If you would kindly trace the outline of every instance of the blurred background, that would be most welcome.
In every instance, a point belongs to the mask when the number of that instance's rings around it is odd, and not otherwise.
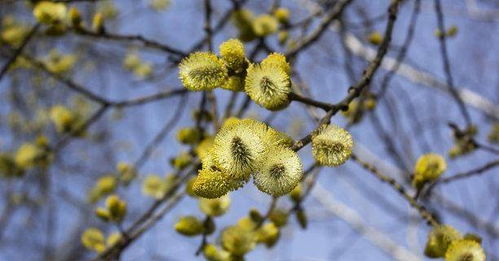
[[[1,0],[0,5],[1,29],[0,68],[5,69],[0,78],[0,154],[14,157],[26,145],[50,147],[51,155],[20,173],[0,173],[0,260],[89,260],[97,254],[81,245],[81,235],[89,227],[99,228],[106,236],[121,229],[96,218],[95,207],[103,205],[105,197],[95,198],[96,182],[103,177],[118,177],[120,162],[136,169],[137,175],[127,186],[119,182],[114,192],[128,203],[128,212],[120,228],[126,230],[155,203],[172,206],[121,253],[121,260],[203,260],[202,255],[194,256],[202,237],[186,238],[172,228],[179,217],[187,215],[203,217],[196,199],[182,194],[174,201],[160,202],[142,192],[143,182],[148,175],[166,176],[177,171],[170,161],[192,149],[176,140],[177,130],[197,124],[194,115],[204,95],[199,92],[185,92],[178,77],[177,61],[192,51],[209,49],[205,29],[205,2],[200,0],[80,0],[56,1],[78,9],[84,24],[83,33],[73,29],[36,25],[31,1]],[[418,200],[443,223],[451,225],[463,233],[480,234],[489,260],[499,260],[499,179],[498,175],[499,97],[499,2],[492,0],[441,0],[441,15],[444,31],[440,30],[434,0],[406,0],[401,2],[391,44],[381,65],[368,88],[348,111],[334,116],[331,122],[348,129],[354,138],[356,155],[399,183],[412,195],[411,176],[417,158],[424,153],[434,152],[445,156],[448,166],[443,178],[483,168],[478,174],[437,184],[431,190],[420,193]],[[261,244],[245,257],[249,260],[425,260],[423,252],[429,227],[409,203],[391,186],[379,180],[357,162],[351,160],[338,168],[317,168],[303,186],[314,185],[302,205],[308,217],[308,226],[303,230],[292,214],[282,231],[280,241],[270,250]],[[391,1],[352,0],[343,11],[341,17],[329,23],[319,39],[292,58],[294,88],[307,97],[335,104],[346,96],[349,87],[357,82],[382,42],[388,18],[387,9]],[[218,52],[218,44],[239,36],[239,31],[229,16],[240,7],[249,10],[256,17],[281,7],[289,9],[289,22],[280,24],[277,32],[245,43],[247,56],[258,62],[273,51],[285,53],[320,26],[325,17],[342,1],[326,0],[237,1],[211,0],[214,51]],[[264,121],[298,140],[313,130],[325,112],[295,102],[279,112],[270,112],[247,100],[245,94],[215,89],[216,107],[221,114],[232,103],[234,113]],[[261,192],[251,183],[230,194],[231,205],[227,214],[215,220],[219,230],[207,238],[215,244],[221,228],[234,224],[253,207],[265,214],[273,198]],[[63,106],[77,116],[83,129],[78,135],[63,132],[54,125],[51,111],[57,106]],[[298,152],[306,169],[314,163],[308,146]],[[289,209],[294,203],[285,196],[277,201],[277,208]],[[96,13],[101,15],[103,26],[91,27]],[[183,182],[176,191],[185,191]],[[447,60],[450,74],[443,67]]]

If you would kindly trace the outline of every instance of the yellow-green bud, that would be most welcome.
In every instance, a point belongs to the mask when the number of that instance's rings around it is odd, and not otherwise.
[[[57,131],[63,133],[71,131],[75,122],[75,115],[67,108],[61,105],[53,106],[50,110],[50,118],[54,124],[56,128]]]
[[[106,200],[106,206],[109,212],[110,220],[118,222],[121,222],[127,212],[127,203],[119,198],[117,195],[110,195]]]
[[[46,151],[41,147],[31,143],[25,143],[20,146],[16,152],[14,160],[17,167],[24,169],[28,169],[36,166],[40,164],[43,165],[46,163],[46,158],[48,155]]]
[[[246,216],[247,217],[240,218],[237,223],[237,226],[242,229],[248,231],[252,232],[257,228],[258,224],[258,222],[257,222],[250,217]]]
[[[270,248],[275,245],[275,243],[278,241],[280,234],[279,228],[273,223],[271,222],[264,225],[256,231],[256,235],[257,239],[256,238],[257,243],[261,243],[265,244],[268,248]]]
[[[98,207],[95,212],[95,213],[97,217],[105,222],[106,222],[110,221],[111,217],[110,213],[109,212],[106,208]]]
[[[238,38],[245,42],[253,41],[256,37],[256,35],[253,28],[253,21],[254,19],[253,14],[250,10],[246,9],[240,9],[233,12],[231,17],[234,24],[238,29],[239,30],[239,34]]]
[[[142,193],[148,196],[152,197],[156,199],[161,199],[165,194],[168,189],[168,184],[167,186],[166,180],[156,175],[149,175],[144,179],[142,187]]]
[[[377,31],[373,31],[375,32],[370,33],[368,37],[368,40],[371,44],[376,45],[380,45],[382,43],[383,39],[383,37],[381,33]]]
[[[117,173],[118,171],[120,181],[122,181],[125,185],[125,186],[129,184],[137,175],[137,171],[135,168],[135,167],[128,163],[124,162],[119,162],[116,167]]]
[[[278,29],[278,23],[277,19],[272,16],[267,14],[263,14],[255,18],[252,25],[254,33],[258,36],[260,37],[264,37],[271,34],[275,33]]]
[[[448,225],[440,225],[433,228],[431,232],[429,233],[425,249],[425,255],[432,258],[444,257],[445,254],[451,242],[462,238],[460,233],[452,227]]]
[[[103,233],[99,229],[95,228],[90,228],[86,230],[85,230],[81,237],[81,241],[83,245],[84,246],[88,249],[95,251],[98,253],[102,252],[106,249],[105,240]]]
[[[214,199],[200,198],[199,201],[199,207],[203,213],[204,213],[209,216],[220,216],[226,213],[230,205],[230,199],[228,195],[226,195],[219,198]]]
[[[447,31],[447,36],[449,37],[453,37],[457,35],[458,31],[458,27],[454,25],[450,27]]]
[[[198,128],[194,127],[186,127],[188,128],[183,128],[178,131],[177,134],[177,140],[184,144],[194,144],[198,143],[202,135],[200,130]]]
[[[57,3],[46,1],[41,1],[36,4],[33,10],[33,14],[39,23],[50,24],[60,23],[65,20],[67,11],[66,5],[63,3]]]
[[[204,229],[203,223],[197,218],[193,216],[184,216],[183,218],[182,216],[174,226],[175,230],[179,233],[186,236],[195,236],[203,233]]]
[[[238,226],[232,226],[225,229],[222,233],[221,239],[223,248],[232,254],[236,256],[243,256],[254,248],[256,244],[256,238],[255,233],[249,231],[242,228]]]
[[[229,253],[225,251],[218,249],[215,245],[211,244],[208,244],[204,246],[203,250],[203,254],[205,258],[209,261],[226,261],[230,260]]]
[[[92,28],[95,32],[99,34],[104,32],[105,31],[104,26],[104,18],[102,14],[102,13],[97,12],[93,17],[92,22]]]
[[[16,165],[14,159],[10,154],[0,153],[0,176],[11,177],[18,177],[23,175],[24,174],[24,170]]]
[[[270,213],[269,217],[270,221],[271,221],[278,227],[282,227],[286,225],[288,221],[288,213],[285,211],[281,209],[275,209]]]
[[[115,232],[111,234],[110,234],[107,239],[106,242],[108,247],[111,247],[117,243],[121,240],[122,236],[120,232]]]
[[[287,41],[289,38],[289,32],[287,30],[283,30],[278,33],[278,40],[280,45],[284,45]]]
[[[274,10],[273,14],[276,19],[281,23],[285,24],[289,23],[290,12],[289,9],[281,7],[280,7],[275,10]]]
[[[69,21],[74,28],[81,28],[81,21],[82,23],[81,15],[79,11],[76,7],[71,7],[68,13],[68,15]]]
[[[425,183],[433,181],[440,177],[441,174],[446,170],[447,166],[444,158],[438,154],[434,153],[428,153],[420,156],[415,165],[414,170],[414,174],[412,184],[415,188],[419,190],[423,187]]]
[[[191,164],[192,162],[192,156],[187,152],[183,152],[180,154],[175,158],[171,160],[172,165],[177,169],[181,170],[185,168]]]

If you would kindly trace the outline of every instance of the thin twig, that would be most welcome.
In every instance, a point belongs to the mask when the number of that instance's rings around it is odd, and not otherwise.
[[[464,118],[468,127],[472,124],[471,118],[467,109],[463,101],[456,90],[454,86],[453,75],[452,77],[451,69],[447,47],[445,32],[445,27],[443,14],[440,0],[434,0],[435,6],[435,11],[437,16],[438,26],[440,33],[438,37],[440,44],[440,50],[442,57],[443,65],[446,77],[446,81],[449,89],[449,91],[454,98]]]
[[[408,194],[403,186],[399,184],[396,180],[392,178],[382,174],[373,166],[361,160],[354,154],[352,154],[351,159],[360,164],[363,168],[367,170],[377,178],[383,182],[388,184],[395,190],[404,198],[407,200],[410,205],[418,211],[421,217],[427,220],[428,224],[432,226],[438,225],[439,223],[435,218],[432,213],[427,210],[424,206],[418,204],[414,198]]]
[[[22,53],[24,49],[28,44],[32,38],[37,32],[40,27],[40,24],[36,24],[30,31],[21,44],[14,52],[14,54],[9,58],[0,71],[0,82],[6,74],[10,67],[17,59]]]

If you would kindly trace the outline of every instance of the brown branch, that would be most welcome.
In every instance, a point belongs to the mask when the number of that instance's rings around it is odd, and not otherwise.
[[[293,101],[295,101],[308,105],[323,109],[325,111],[329,111],[333,106],[333,105],[315,100],[301,95],[293,92],[292,91],[289,95],[289,99]]]
[[[435,0],[435,11],[437,16],[438,26],[440,33],[438,37],[440,44],[440,50],[442,58],[444,70],[446,76],[446,80],[449,92],[455,100],[464,118],[468,127],[472,124],[471,118],[467,109],[464,103],[459,94],[455,88],[453,78],[451,71],[450,63],[448,53],[445,32],[445,27],[443,14],[440,0]]]
[[[403,186],[399,184],[396,180],[388,176],[382,174],[373,166],[361,160],[354,154],[352,154],[351,158],[365,169],[367,170],[377,178],[383,182],[388,184],[395,190],[404,198],[407,200],[410,205],[418,211],[421,217],[427,220],[428,224],[432,226],[438,225],[439,223],[435,218],[432,213],[427,210],[424,206],[418,204],[416,200],[411,196],[407,192]]]
[[[418,17],[420,12],[421,6],[421,0],[415,0],[414,5],[410,20],[407,34],[405,39],[402,45],[402,47],[395,59],[396,62],[392,69],[384,77],[380,85],[380,92],[376,95],[378,98],[382,96],[387,89],[389,85],[391,80],[402,64],[402,62],[405,58],[415,35],[415,31]]]
[[[132,99],[120,101],[112,101],[106,98],[100,96],[94,93],[87,88],[60,74],[53,73],[48,69],[44,63],[32,57],[24,55],[24,57],[34,66],[48,74],[53,78],[63,84],[63,85],[76,92],[97,103],[111,107],[129,107],[141,105],[169,98],[174,96],[186,94],[188,92],[185,88],[181,88],[169,90],[150,95]]]
[[[177,89],[173,89],[142,97],[132,99],[128,100],[113,102],[115,101],[110,101],[109,104],[110,106],[121,107],[128,107],[141,105],[156,101],[162,100],[168,98],[169,98],[180,95],[185,95],[189,92],[184,88],[179,88]]]
[[[319,39],[329,26],[333,20],[338,19],[342,14],[344,10],[353,0],[340,0],[331,10],[328,14],[327,13],[321,22],[315,30],[307,36],[293,48],[287,51],[285,55],[289,58],[295,57],[298,53],[307,48],[312,44]]]
[[[373,61],[371,61],[365,70],[360,80],[348,90],[348,95],[340,102],[332,106],[328,112],[321,120],[316,130],[322,125],[330,122],[331,117],[335,115],[340,109],[347,109],[350,102],[361,94],[362,90],[369,85],[375,73],[381,64],[381,63],[389,48],[392,37],[393,30],[401,0],[396,0],[391,3],[388,10],[388,19],[383,40]],[[315,130],[314,131],[295,143],[292,147],[293,150],[297,151],[306,145],[311,142],[312,134]]]
[[[172,54],[183,57],[187,55],[186,53],[182,51],[151,39],[148,39],[140,35],[126,35],[114,34],[106,32],[99,33],[95,32],[82,28],[77,30],[77,34],[91,37],[100,39],[120,41],[125,41],[140,42],[143,46],[163,51]]]
[[[496,167],[499,166],[499,160],[495,160],[490,162],[489,162],[484,165],[465,172],[456,174],[449,177],[438,180],[432,183],[428,188],[425,194],[430,194],[433,188],[440,184],[446,184],[459,180],[471,177],[480,175],[487,171]]]

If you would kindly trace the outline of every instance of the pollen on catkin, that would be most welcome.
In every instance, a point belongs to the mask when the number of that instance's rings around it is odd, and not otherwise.
[[[220,53],[221,58],[224,63],[229,71],[230,74],[239,74],[245,71],[248,65],[248,62],[245,57],[245,51],[243,43],[237,39],[229,39],[221,44],[219,47]]]
[[[416,189],[420,189],[425,183],[436,180],[446,170],[447,166],[445,159],[441,155],[434,153],[429,153],[423,155],[419,157],[415,165],[414,170],[414,175],[413,179],[412,184]]]
[[[192,91],[196,91],[211,90],[224,84],[228,76],[228,72],[223,62],[215,54],[207,52],[195,52],[182,60],[179,66],[179,76],[185,88]]]
[[[486,261],[486,256],[480,244],[472,240],[462,239],[460,240],[456,240],[451,243],[447,250],[445,254],[445,261]]]
[[[257,134],[259,130],[255,125],[241,121],[232,126],[220,129],[215,138],[213,146],[213,153],[215,165],[219,167],[228,175],[236,179],[241,179],[249,175],[256,167],[265,150],[265,145],[260,136]]]
[[[275,147],[277,148],[272,148],[267,151],[265,159],[259,164],[258,171],[253,175],[254,179],[254,183],[259,190],[275,197],[284,195],[292,191],[299,183],[303,175],[303,169],[301,161],[297,153],[290,149]]]
[[[204,138],[197,146],[195,149],[195,153],[197,154],[200,159],[204,158],[207,154],[211,152],[212,151],[210,151],[213,145],[214,139],[213,135],[208,137]]]
[[[461,234],[457,230],[452,227],[448,225],[441,225],[433,228],[428,235],[428,237],[424,253],[427,256],[433,258],[444,257],[447,250],[452,241],[457,240],[462,238]]]
[[[324,126],[319,130],[317,134],[312,137],[312,155],[319,164],[329,166],[338,166],[346,162],[349,158],[352,152],[353,146],[353,139],[349,132],[342,128],[336,125],[327,125],[329,126]]]
[[[281,68],[286,74],[290,75],[291,73],[291,68],[290,64],[286,61],[286,57],[282,54],[278,53],[273,53],[269,55],[264,59],[263,59],[261,63],[262,65],[273,64]]]
[[[242,77],[238,76],[230,76],[224,84],[220,87],[227,90],[236,91],[244,91],[244,80]]]
[[[197,176],[192,186],[192,189],[197,196],[210,199],[214,198],[218,198],[225,195],[230,191],[235,190],[239,188],[247,182],[247,179],[235,179],[230,177],[215,166],[209,167],[204,167],[199,171]]]
[[[260,64],[252,65],[248,68],[245,83],[245,91],[252,100],[259,105],[269,110],[275,111],[277,110],[284,109],[288,105],[290,101],[288,96],[291,91],[291,81],[289,75],[283,70],[281,66],[274,63],[268,63],[266,64]]]
[[[289,147],[294,143],[293,139],[286,134],[275,129],[271,127],[264,123],[257,120],[248,118],[244,119],[239,119],[235,117],[230,117],[223,123],[223,129],[231,126],[235,126],[237,123],[246,125],[247,129],[251,129],[252,133],[260,137],[260,139],[264,142],[266,147],[276,146],[280,146]]]

